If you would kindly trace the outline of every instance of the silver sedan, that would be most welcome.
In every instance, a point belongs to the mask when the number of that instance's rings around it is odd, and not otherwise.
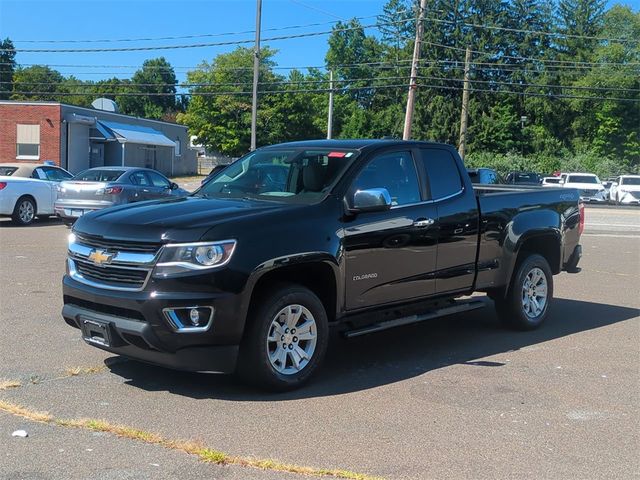
[[[83,171],[71,179],[60,183],[58,187],[58,198],[55,204],[55,212],[66,224],[70,225],[81,216],[92,211],[98,210],[112,206],[147,200],[185,196],[189,193],[155,170],[135,167],[99,167]]]

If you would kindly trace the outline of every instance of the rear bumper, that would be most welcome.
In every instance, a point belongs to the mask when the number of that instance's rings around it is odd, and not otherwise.
[[[582,245],[577,245],[568,260],[563,267],[563,270],[569,273],[577,273],[581,270],[578,268],[578,264],[582,256]]]
[[[56,215],[64,219],[72,219],[74,220],[87,213],[117,205],[113,202],[105,201],[90,201],[68,200],[57,200],[54,207]]]

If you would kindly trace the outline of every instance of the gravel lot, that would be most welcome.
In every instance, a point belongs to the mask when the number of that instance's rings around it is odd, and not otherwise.
[[[93,418],[157,433],[168,439],[192,440],[234,456],[276,460],[301,466],[345,469],[391,479],[464,478],[507,478],[566,479],[635,478],[639,475],[640,397],[640,208],[588,208],[581,274],[555,276],[555,300],[549,321],[539,331],[518,333],[500,329],[489,301],[487,309],[353,339],[333,338],[325,367],[314,383],[296,392],[274,395],[253,391],[224,376],[174,372],[118,358],[84,344],[78,331],[66,326],[61,317],[61,281],[68,229],[54,221],[39,221],[32,227],[18,228],[0,219],[0,321],[4,329],[0,339],[0,379],[20,381],[21,387],[0,390],[0,400],[47,412],[59,419]],[[205,463],[193,455],[107,433],[34,422],[0,410],[0,478],[21,479],[111,479],[206,478],[251,479],[304,478],[295,474]],[[29,438],[14,438],[10,434],[21,427],[29,432]]]

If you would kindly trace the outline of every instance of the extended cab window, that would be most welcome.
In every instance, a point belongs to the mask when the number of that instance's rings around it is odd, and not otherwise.
[[[420,149],[421,156],[421,160],[427,173],[429,181],[429,188],[431,199],[437,200],[457,193],[462,190],[462,181],[454,158],[447,150],[434,148],[428,149]]]
[[[357,176],[350,190],[352,194],[359,190],[378,188],[387,188],[392,200],[392,205],[401,205],[421,202],[418,178],[413,158],[409,152],[394,152],[381,155],[371,160]]]

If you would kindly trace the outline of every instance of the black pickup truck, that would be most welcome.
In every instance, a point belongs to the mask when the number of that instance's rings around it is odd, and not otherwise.
[[[473,186],[457,153],[451,146],[429,142],[382,140],[293,142],[258,149],[218,172],[189,197],[120,206],[88,214],[77,221],[69,238],[67,272],[63,279],[64,303],[62,315],[68,324],[79,329],[88,344],[128,357],[181,370],[238,373],[249,381],[275,390],[298,387],[318,370],[327,347],[329,327],[338,327],[349,337],[400,325],[481,307],[485,302],[469,295],[475,291],[486,292],[495,303],[499,317],[514,328],[537,328],[547,316],[553,292],[553,274],[577,270],[584,217],[577,190],[567,189],[497,186]]]

